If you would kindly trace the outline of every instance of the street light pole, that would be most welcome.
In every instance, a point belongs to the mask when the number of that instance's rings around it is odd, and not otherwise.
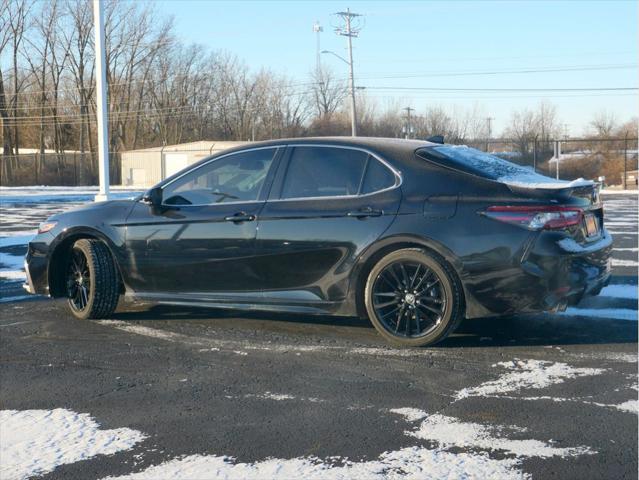
[[[349,59],[349,79],[350,83],[351,103],[351,112],[352,134],[353,137],[357,136],[356,108],[355,95],[354,75],[353,64],[352,44],[351,25],[351,19],[350,15],[346,17],[346,33],[348,41]]]
[[[359,29],[354,29],[352,25],[352,19],[362,15],[350,12],[350,8],[343,12],[337,12],[336,15],[339,15],[345,22],[345,26],[336,29],[336,31],[339,35],[346,36],[348,45],[349,59],[344,61],[349,65],[349,79],[351,103],[351,113],[352,135],[353,137],[357,136],[357,119],[356,112],[355,89],[352,46],[352,38],[358,36]]]
[[[98,139],[99,191],[95,197],[95,201],[104,201],[109,199],[109,165],[108,142],[107,95],[106,62],[105,33],[104,27],[103,0],[93,0],[95,41],[96,83],[97,134]]]

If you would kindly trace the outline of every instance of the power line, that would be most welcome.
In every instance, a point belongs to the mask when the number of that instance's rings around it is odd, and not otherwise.
[[[639,90],[637,87],[603,87],[581,88],[453,88],[431,87],[402,87],[380,86],[375,86],[373,87],[364,87],[368,90],[395,90],[418,91],[450,91],[473,92],[533,92],[537,91],[542,92],[563,92],[592,91],[634,91]]]

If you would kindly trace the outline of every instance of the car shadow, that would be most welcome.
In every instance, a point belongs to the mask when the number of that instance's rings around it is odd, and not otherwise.
[[[470,348],[561,345],[605,344],[614,343],[638,343],[637,322],[612,319],[545,314],[538,314],[465,320],[449,338],[431,348]],[[354,317],[340,317],[266,312],[245,312],[193,307],[180,307],[161,305],[153,305],[135,310],[121,310],[111,318],[118,320],[136,322],[193,320],[201,322],[220,320],[224,321],[231,320],[234,329],[242,328],[242,320],[247,320],[246,328],[263,328],[269,331],[284,324],[297,334],[343,334],[348,341],[385,345],[368,320]]]

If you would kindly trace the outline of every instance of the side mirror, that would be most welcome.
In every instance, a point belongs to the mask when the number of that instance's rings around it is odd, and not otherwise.
[[[161,206],[162,202],[162,197],[163,195],[162,188],[158,187],[154,187],[145,194],[142,199],[144,203],[148,205],[156,208]]]

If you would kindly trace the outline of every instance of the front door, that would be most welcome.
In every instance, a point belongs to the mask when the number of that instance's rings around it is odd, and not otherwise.
[[[271,172],[275,164],[277,148],[261,148],[222,156],[197,167],[163,186],[162,208],[154,208],[142,202],[137,203],[127,220],[128,283],[135,292],[160,296],[168,292],[174,299],[182,294],[186,298],[214,298],[216,293],[232,292],[236,296],[258,296],[262,284],[253,265],[258,220],[271,182]]]

